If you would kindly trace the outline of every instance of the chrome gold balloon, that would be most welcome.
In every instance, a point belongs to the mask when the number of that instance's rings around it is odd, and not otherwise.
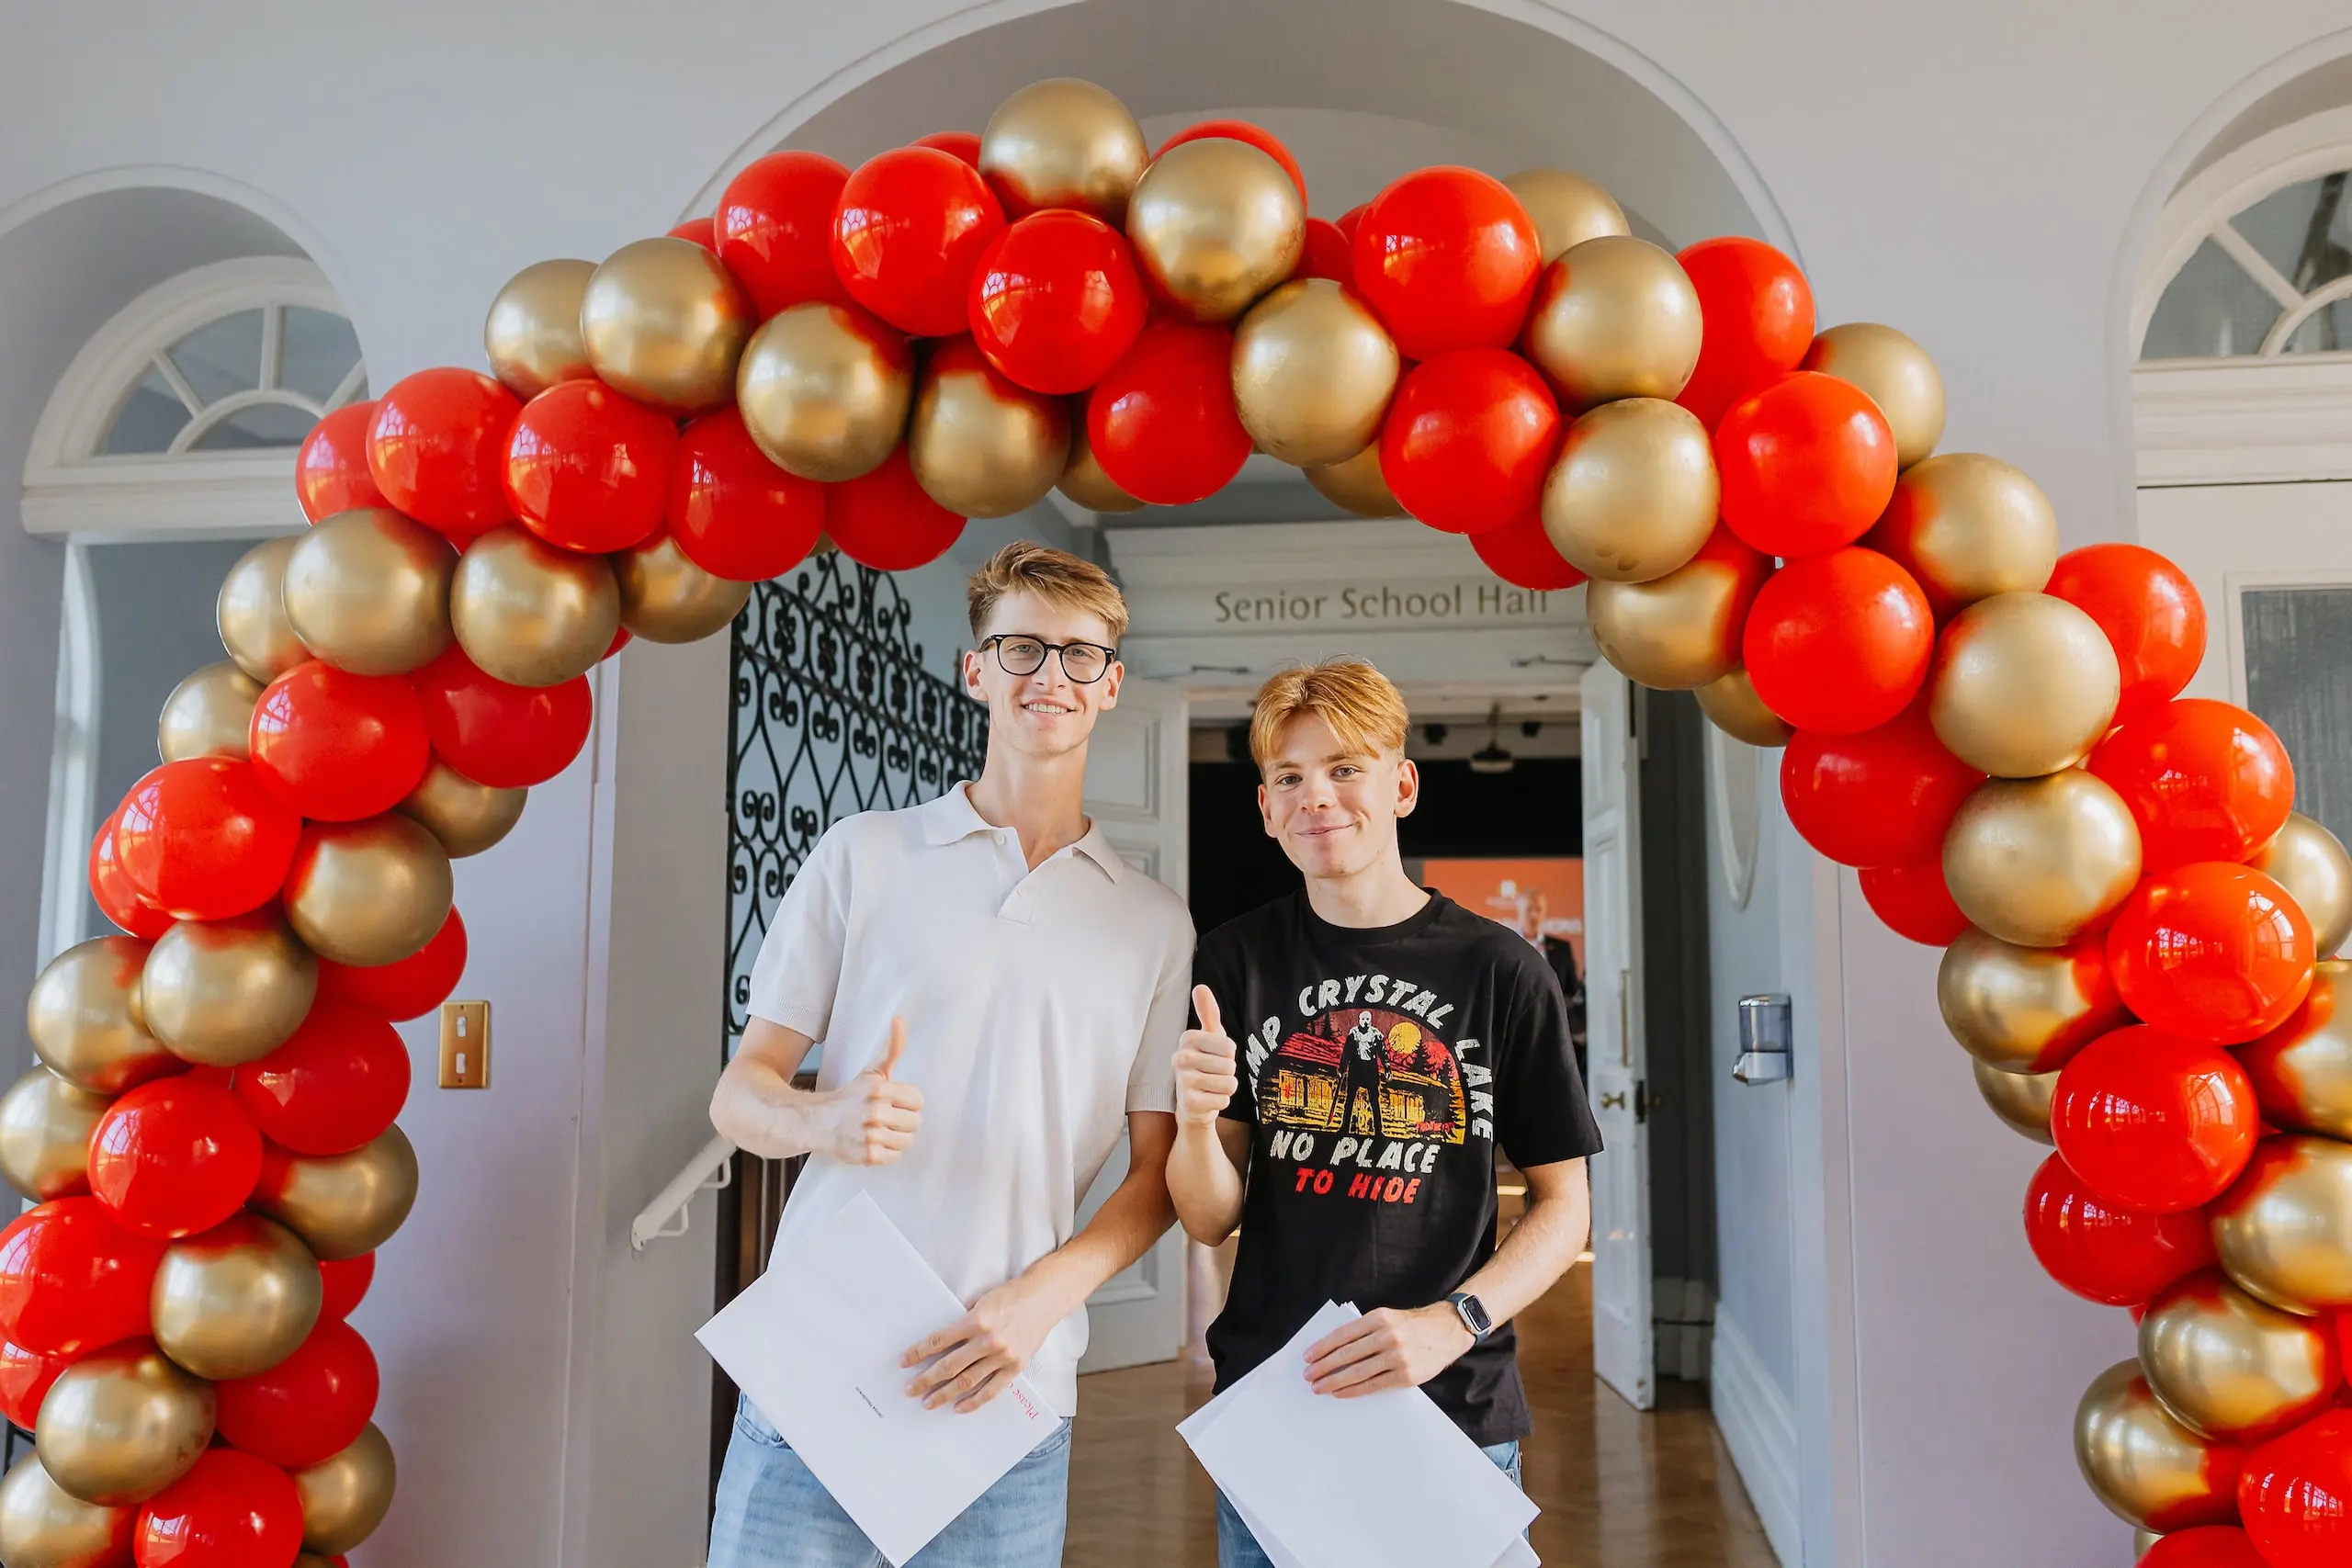
[[[238,668],[258,682],[266,682],[312,657],[294,630],[283,601],[282,585],[288,558],[308,535],[272,538],[246,552],[232,568],[223,581],[217,602],[217,626],[223,647]]]
[[[1629,678],[1657,690],[1702,688],[1740,668],[1742,630],[1758,580],[1730,562],[1703,556],[1650,581],[1613,581],[1596,579],[1587,585],[1587,615],[1602,657]]]
[[[458,562],[449,592],[450,619],[457,640],[472,661],[495,679],[527,687],[557,686],[592,669],[605,654],[620,624],[619,596],[611,568],[603,558],[560,549],[518,524],[507,524],[470,541]]]
[[[1537,228],[1544,261],[1550,262],[1575,246],[1599,237],[1629,235],[1630,228],[1620,205],[1594,182],[1568,171],[1532,167],[1507,176],[1502,182],[1519,199]]]
[[[413,671],[439,656],[450,643],[450,584],[458,556],[445,536],[389,509],[363,507],[320,521],[297,545],[286,564],[283,592],[287,615],[297,635],[319,660],[356,675],[391,675]]]
[[[1998,1119],[2018,1134],[2045,1145],[2055,1145],[2050,1123],[2058,1073],[2016,1074],[1998,1071],[1980,1060],[1971,1060],[1972,1072],[1981,1096]]]
[[[0,1561],[14,1568],[127,1568],[132,1560],[136,1509],[87,1504],[58,1487],[34,1453],[17,1461],[0,1483]]]
[[[1300,192],[1283,165],[1262,149],[1239,141],[1212,136],[1169,148],[1150,164],[1134,188],[1125,225],[1138,268],[1179,313],[1200,322],[1224,322],[1240,316],[1260,297],[1289,277],[1303,254],[1305,212]]]
[[[1944,387],[1933,361],[1915,341],[1891,327],[1867,321],[1833,326],[1816,335],[1799,368],[1827,373],[1858,387],[1880,408],[1894,437],[1898,468],[1908,468],[1931,455],[1945,427],[1946,407]]]
[[[2352,1307],[2352,1145],[2324,1137],[2290,1134],[2264,1139],[2244,1174],[2211,1208],[2212,1235],[2222,1268],[2238,1286],[2269,1305],[2305,1315]]]
[[[414,1202],[418,1178],[417,1157],[405,1134],[396,1125],[358,1149],[340,1156],[288,1157],[266,1165],[251,1206],[277,1220],[296,1233],[317,1258],[331,1261],[351,1258],[374,1250],[396,1232]]]
[[[1784,747],[1796,731],[1771,711],[1757,694],[1744,667],[1731,671],[1696,688],[1697,702],[1710,721],[1732,738],[1756,747],[1767,749]]]
[[[2352,1141],[2352,963],[2329,958],[2315,964],[2312,987],[2302,1005],[2277,1030],[2234,1052],[2251,1077],[2266,1120],[2280,1128]]]
[[[2143,1558],[2163,1537],[2163,1533],[2142,1529],[2134,1530],[2134,1561]]]
[[[688,644],[724,629],[749,601],[753,584],[718,577],[688,559],[665,528],[634,547],[610,557],[619,588],[621,622],[633,635],[651,643]]]
[[[422,950],[444,926],[454,897],[449,856],[430,830],[413,818],[394,812],[355,822],[306,823],[285,887],[285,916],[298,937],[313,952],[338,964],[370,966],[395,963]]]
[[[51,1482],[74,1498],[107,1506],[132,1506],[150,1498],[187,1472],[209,1446],[214,1428],[216,1400],[210,1384],[191,1376],[145,1341],[135,1340],[104,1348],[66,1368],[42,1401],[36,1427],[36,1449]]]
[[[1981,785],[1964,801],[1946,834],[1941,859],[1949,891],[1970,923],[2004,941],[2028,947],[2060,947],[2118,908],[2138,880],[2143,863],[2138,829],[2121,798],[2102,781],[2077,768],[2033,779],[1993,779]]]
[[[2044,494],[2022,471],[1995,457],[1971,452],[1929,457],[1901,475],[1886,511],[1860,542],[1893,558],[1916,578],[1939,616],[1990,595],[2041,590],[2049,581],[2060,550],[2055,513]]]
[[[158,722],[158,750],[164,762],[209,756],[247,759],[251,716],[263,685],[243,672],[232,660],[207,664],[185,678],[167,698]]]
[[[178,1058],[201,1065],[229,1066],[256,1060],[286,1042],[307,1015],[317,991],[317,962],[274,910],[266,908],[223,921],[177,923],[153,945],[140,983],[139,1005],[147,1028]]]
[[[2334,956],[2352,936],[2352,855],[2327,828],[2301,813],[2290,813],[2285,825],[2249,863],[2282,884],[2303,909],[2313,926],[2315,952],[2322,957]]]
[[[1069,400],[1028,391],[998,374],[967,344],[935,351],[920,378],[906,440],[910,466],[916,481],[931,498],[959,516],[989,518],[1009,515],[1040,502],[1061,477],[1069,460]]]
[[[1632,398],[1601,405],[1573,423],[1543,489],[1541,509],[1545,532],[1563,558],[1598,581],[1641,582],[1659,578],[1690,561],[1717,524],[1719,483],[1708,431],[1697,417],[1673,402],[1653,398]]]
[[[2092,1041],[2132,1021],[2109,976],[2101,942],[2064,948],[2020,946],[1972,928],[1947,948],[1938,971],[1938,999],[1944,1021],[1954,1038],[1980,1063],[2005,1075],[2052,1074]]]
[[[1523,350],[1553,379],[1564,412],[1575,413],[1611,400],[1634,397],[1670,400],[1682,389],[1697,363],[1702,331],[1696,290],[1673,254],[1640,239],[1619,234],[1585,241],[1548,265],[1541,276],[1524,331]]]
[[[1057,486],[1066,497],[1081,507],[1100,514],[1115,514],[1139,511],[1145,503],[1125,492],[1109,479],[1094,457],[1087,439],[1084,417],[1076,415],[1070,420],[1071,438],[1069,457]]]
[[[2198,1525],[2233,1522],[2236,1519],[2235,1466],[2211,1463],[2210,1444],[2176,1421],[2156,1401],[2135,1359],[2111,1367],[2092,1384],[2078,1405],[2074,1440],[2079,1466],[2091,1489],[2112,1512],[2134,1526],[2168,1531]]]
[[[214,1229],[175,1242],[166,1248],[150,1291],[155,1341],[177,1366],[211,1381],[254,1376],[281,1362],[303,1343],[318,1321],[324,1298],[317,1258],[289,1228],[256,1214],[242,1213]]]
[[[2222,1442],[2256,1444],[2317,1414],[2329,1404],[2342,1379],[2332,1326],[2263,1304],[2214,1272],[2198,1273],[2171,1286],[2150,1303],[2139,1325],[2139,1358],[2145,1382],[2167,1413],[2200,1438]]]
[[[1962,609],[1940,633],[1928,677],[1929,719],[1939,739],[1961,761],[1999,778],[2033,778],[2075,765],[2110,728],[2120,690],[2120,667],[2112,645],[2092,616],[2067,601],[2033,591],[1996,594]]]
[[[304,1546],[312,1551],[331,1555],[347,1552],[373,1533],[390,1510],[396,1484],[396,1467],[392,1449],[379,1428],[371,1423],[352,1446],[317,1465],[291,1472],[302,1506]]]
[[[1235,331],[1231,375],[1239,418],[1259,449],[1281,461],[1305,468],[1344,462],[1375,441],[1400,372],[1400,355],[1385,330],[1367,306],[1335,280],[1316,278],[1284,282],[1249,310]]]
[[[1353,456],[1339,463],[1309,468],[1302,471],[1311,486],[1327,500],[1358,515],[1374,518],[1399,517],[1407,515],[1389,490],[1380,467],[1379,444],[1376,440]]]
[[[76,1086],[44,1066],[36,1066],[0,1097],[0,1172],[17,1191],[39,1203],[86,1188],[90,1138],[111,1100]]]
[[[736,389],[740,412],[753,440],[773,462],[801,478],[830,483],[858,478],[880,465],[897,446],[907,425],[915,378],[914,358],[904,338],[879,320],[851,306],[808,301],[787,308],[760,326],[742,355]]]
[[[691,241],[663,236],[626,244],[594,269],[582,293],[578,328],[588,362],[597,376],[625,396],[675,414],[691,414],[726,404],[735,385],[737,365],[759,319],[749,297],[711,251]]]
[[[138,1011],[138,993],[151,944],[125,935],[111,935],[83,942],[53,958],[36,979],[27,1001],[27,1027],[35,1053],[45,1066],[68,1081],[96,1094],[111,1097],[152,1079],[180,1071],[183,1064],[149,1032]]]
[[[493,299],[484,326],[484,346],[493,376],[526,401],[557,382],[594,376],[582,333],[582,309],[590,280],[597,269],[594,262],[560,258],[533,264],[511,277]]]
[[[1047,208],[1069,208],[1088,212],[1116,228],[1124,225],[1130,196],[1150,160],[1150,150],[1134,116],[1114,94],[1091,82],[1066,77],[1044,80],[1020,89],[1001,103],[982,131],[978,167],[1012,220]]]
[[[469,779],[437,757],[433,759],[422,782],[395,809],[427,827],[453,860],[477,854],[497,844],[510,832],[524,812],[528,792],[524,788],[495,788]]]

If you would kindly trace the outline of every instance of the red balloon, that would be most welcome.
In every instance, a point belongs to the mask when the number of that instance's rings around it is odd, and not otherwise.
[[[312,524],[347,509],[387,505],[368,467],[368,434],[377,406],[373,400],[346,404],[325,414],[311,429],[298,452],[296,467],[297,497],[306,516]]]
[[[248,730],[253,766],[301,817],[346,822],[378,815],[398,805],[424,779],[430,755],[423,706],[413,685],[399,676],[358,676],[315,660],[295,667],[268,684],[256,703]]]
[[[2233,1526],[2203,1526],[2163,1535],[2139,1561],[2136,1568],[2271,1568],[2245,1530]]]
[[[1259,126],[1237,119],[1214,119],[1195,124],[1171,136],[1160,146],[1156,156],[1164,155],[1170,148],[1185,142],[1206,139],[1227,139],[1244,142],[1270,154],[1284,169],[1297,189],[1302,208],[1307,203],[1306,186],[1299,164],[1281,141]]]
[[[1859,870],[1860,887],[1869,907],[1890,930],[1911,941],[1937,948],[1950,945],[1969,928],[1969,922],[1951,896],[1939,855],[1913,864],[1868,867]]]
[[[1713,428],[1734,404],[1799,366],[1815,335],[1815,308],[1810,288],[1794,264],[1771,246],[1749,238],[1728,236],[1699,242],[1682,251],[1678,258],[1699,297],[1703,329],[1701,353],[1691,377],[1675,400]]]
[[[944,556],[959,536],[967,520],[934,502],[916,481],[903,444],[877,468],[858,478],[829,486],[826,502],[827,532],[833,543],[854,562],[886,571],[910,570]]]
[[[2254,1450],[2247,1457],[2239,1481],[2238,1500],[2244,1529],[2260,1552],[2264,1568],[2340,1568],[2352,1560],[2352,1411],[2335,1409]]]
[[[2058,1283],[2079,1296],[2110,1306],[2137,1306],[2188,1275],[2214,1264],[2215,1253],[2204,1215],[2193,1209],[2167,1214],[2120,1207],[2094,1192],[2057,1153],[2044,1159],[2029,1186],[2023,1212],[2027,1236],[2036,1258]]]
[[[458,911],[453,908],[439,932],[417,953],[388,964],[367,966],[347,965],[319,958],[318,1002],[338,1002],[394,1021],[406,1021],[432,1012],[453,992],[464,971],[468,954],[468,936]]]
[[[1235,406],[1230,370],[1231,333],[1223,327],[1169,319],[1149,322],[1123,356],[1101,378],[1086,406],[1088,445],[1109,479],[1127,494],[1152,504],[1182,506],[1218,491],[1238,473],[1253,446]]]
[[[1800,730],[1785,747],[1781,772],[1781,795],[1792,824],[1810,846],[1835,862],[1859,867],[1906,865],[1939,860],[1944,833],[1962,803],[1988,775],[1954,757],[1935,736],[1924,701],[1916,701],[1896,717],[1866,732],[1841,734]]]
[[[1369,209],[1370,202],[1359,204],[1344,212],[1332,223],[1349,242],[1351,250],[1355,234],[1364,213]]]
[[[11,1425],[27,1431],[34,1430],[41,1402],[59,1375],[78,1358],[69,1355],[54,1355],[30,1350],[0,1337],[0,1413]]]
[[[219,1434],[236,1448],[289,1471],[309,1468],[336,1455],[360,1438],[374,1413],[379,1392],[379,1363],[363,1337],[340,1319],[323,1315],[303,1343],[286,1359],[258,1375],[217,1382]]]
[[[395,383],[379,400],[369,432],[367,454],[371,473],[388,504],[459,541],[498,525],[514,515],[503,485],[508,434],[523,406],[515,395],[490,377],[458,367],[419,370]]]
[[[2214,1046],[2190,1042],[2145,1024],[2113,1031],[2082,1050],[2061,1071],[2052,1103],[2052,1129],[2060,1155],[2090,1190],[2109,1203],[2162,1214],[2189,1211],[2218,1197],[2244,1170],[2258,1137],[2258,1112],[2251,1083],[2236,1060]]]
[[[731,581],[758,582],[782,575],[806,558],[825,525],[825,487],[780,469],[757,447],[736,408],[727,407],[695,421],[684,431],[669,477],[665,521],[681,551],[701,569]]]
[[[1350,238],[1333,222],[1310,216],[1305,222],[1304,243],[1301,259],[1292,275],[1294,278],[1322,278],[1352,284],[1352,256]]]
[[[1517,339],[1544,263],[1537,228],[1515,196],[1497,179],[1467,168],[1441,166],[1419,170],[1390,183],[1363,211],[1352,232],[1352,275],[1356,287],[1387,328],[1404,358],[1421,362],[1455,349],[1507,347]]]
[[[1763,553],[1786,558],[1816,555],[1851,544],[1870,529],[1893,497],[1897,470],[1894,436],[1885,418],[1869,396],[1852,383],[1823,373],[1800,371],[1777,380],[1730,408],[1716,426],[1713,446],[1721,483],[1721,518],[1734,532]]]
[[[558,383],[531,399],[514,421],[506,449],[503,481],[508,501],[526,525],[553,546],[583,553],[609,553],[638,545],[658,526],[679,435],[669,416],[625,398],[595,378],[579,378]]]
[[[159,938],[175,923],[172,917],[139,894],[115,855],[115,835],[120,816],[119,806],[98,829],[88,857],[88,882],[93,898],[106,917],[123,931],[148,941]]]
[[[685,239],[716,254],[718,248],[715,220],[712,217],[703,216],[684,220],[666,231],[668,237]]]
[[[74,1359],[117,1341],[149,1333],[149,1294],[165,1243],[122,1229],[96,1197],[70,1197],[47,1202],[19,1216],[0,1232],[0,1334],[25,1350]]]
[[[833,267],[854,301],[913,336],[946,336],[966,332],[967,290],[981,256],[1006,224],[999,203],[976,168],[936,148],[909,147],[881,152],[851,174],[842,190],[831,230],[831,253]]]
[[[319,1263],[322,1283],[322,1318],[346,1319],[366,1296],[375,1272],[375,1253],[371,1251],[353,1258],[335,1260],[322,1259]]]
[[[829,250],[835,211],[850,172],[836,161],[808,151],[782,151],[757,159],[734,176],[721,195],[714,218],[718,258],[748,291],[762,317],[774,315],[794,304],[815,300],[848,304],[849,294],[833,270]]]
[[[411,1062],[399,1034],[385,1018],[339,1000],[319,1000],[291,1037],[270,1055],[235,1069],[233,1090],[262,1135],[300,1154],[322,1156],[347,1153],[375,1138],[392,1123],[405,1101],[411,1084]]]
[[[1855,546],[1826,554],[1792,560],[1765,581],[1751,608],[1743,633],[1743,660],[1758,696],[1773,713],[1801,730],[1851,734],[1885,724],[1910,704],[1926,678],[1936,630],[1926,597],[1913,579],[1887,557]]]
[[[1507,525],[1535,509],[1564,430],[1555,400],[1541,372],[1505,349],[1472,348],[1451,352],[1411,368],[1399,384],[1381,431],[1381,472],[1400,505],[1419,520],[1448,532],[1475,534]]]
[[[260,1173],[263,1144],[254,1121],[229,1089],[188,1075],[144,1084],[119,1097],[99,1119],[91,1140],[90,1178],[93,1194],[117,1224],[139,1235],[169,1240],[209,1230],[235,1213],[250,1196]]]
[[[1148,299],[1125,237],[1089,214],[1051,209],[1030,215],[1006,228],[989,245],[973,274],[967,315],[974,343],[1000,374],[1031,391],[1057,395],[1080,392],[1093,385],[1126,353],[1145,326]]]
[[[2206,641],[2206,618],[2200,597],[2185,572],[2156,552],[2133,544],[2106,543],[2078,548],[2061,556],[2044,592],[2075,604],[2097,621],[2116,650],[2121,672],[2121,691],[2114,723],[2126,724],[2158,710],[2188,683],[2200,662]]]
[[[2231,862],[2195,862],[2144,877],[2120,909],[2108,935],[2109,960],[2122,1000],[2143,1021],[2184,1039],[2221,1045],[2245,1043],[2278,1029],[2303,1000],[2312,985],[2315,940],[2307,916],[2281,886],[2264,873]]]
[[[2294,804],[2294,773],[2288,753],[2270,726],[2241,707],[2211,699],[2187,698],[2165,703],[2114,730],[2092,750],[2086,766],[2120,795],[2139,825],[2144,870],[2152,874],[2196,861],[2248,859],[2282,828]]]
[[[592,696],[584,675],[551,687],[521,687],[500,682],[481,671],[458,647],[454,647],[408,677],[423,702],[427,732],[435,752],[465,777],[495,788],[523,787],[542,783],[562,772],[579,753],[591,728]]]
[[[134,1540],[136,1568],[291,1568],[302,1545],[303,1517],[300,1494],[285,1469],[230,1447],[206,1450],[186,1474],[149,1501],[140,1509]]]
[[[136,893],[176,919],[212,920],[245,913],[276,897],[293,857],[301,820],[254,763],[241,760],[208,756],[164,763],[135,784],[116,814],[115,855]]]
[[[1585,581],[1587,575],[1566,561],[1552,544],[1538,511],[1533,511],[1503,526],[1471,536],[1472,547],[1495,576],[1520,588],[1541,592],[1565,590]]]
[[[978,164],[982,139],[978,134],[967,131],[944,131],[932,133],[917,138],[910,145],[933,149],[949,153],[977,169]]]

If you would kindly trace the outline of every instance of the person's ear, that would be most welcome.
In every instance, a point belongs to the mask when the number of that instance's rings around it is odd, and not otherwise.
[[[1397,799],[1396,814],[1399,818],[1411,815],[1418,804],[1419,794],[1419,780],[1416,763],[1410,758],[1403,758],[1399,760],[1397,773]]]
[[[966,694],[974,700],[986,704],[987,697],[982,682],[982,656],[978,649],[965,650],[961,657],[961,672]]]
[[[1125,671],[1124,664],[1114,660],[1110,665],[1099,684],[1103,692],[1098,705],[1098,711],[1109,711],[1116,706]]]
[[[1279,839],[1279,833],[1271,813],[1269,793],[1262,782],[1257,788],[1257,800],[1265,833],[1270,838]]]

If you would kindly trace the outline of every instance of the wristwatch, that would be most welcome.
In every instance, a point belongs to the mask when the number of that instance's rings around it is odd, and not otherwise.
[[[1495,1325],[1488,1313],[1476,1296],[1466,1292],[1456,1292],[1447,1297],[1465,1328],[1473,1335],[1474,1343],[1482,1342],[1494,1331]]]

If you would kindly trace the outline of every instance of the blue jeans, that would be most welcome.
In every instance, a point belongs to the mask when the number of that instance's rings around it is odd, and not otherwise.
[[[718,1490],[707,1568],[882,1568],[886,1560],[747,1397],[741,1402]],[[1058,1568],[1067,1521],[1069,1424],[1066,1421],[901,1568]]]
[[[1217,1538],[1219,1568],[1272,1568],[1271,1561],[1220,1490],[1217,1501]],[[1482,1451],[1518,1486],[1521,1482],[1520,1445],[1516,1440],[1486,1448]],[[719,1568],[716,1557],[711,1568]]]

